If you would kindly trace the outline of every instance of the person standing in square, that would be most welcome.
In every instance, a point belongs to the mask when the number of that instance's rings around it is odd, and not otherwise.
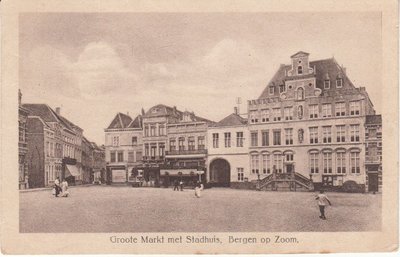
[[[329,203],[330,207],[332,205],[330,201],[326,195],[324,194],[324,190],[320,190],[320,193],[317,195],[316,200],[318,200],[319,209],[320,211],[320,215],[319,217],[324,220],[326,220],[325,212],[325,208]]]

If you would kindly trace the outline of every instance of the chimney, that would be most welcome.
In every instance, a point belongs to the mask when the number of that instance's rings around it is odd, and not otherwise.
[[[56,113],[56,114],[60,115],[61,108],[60,107],[56,107],[56,111],[55,109]]]
[[[145,112],[144,108],[142,108],[141,111],[141,115],[144,116]]]
[[[234,107],[234,112],[237,116],[238,114],[238,107]]]

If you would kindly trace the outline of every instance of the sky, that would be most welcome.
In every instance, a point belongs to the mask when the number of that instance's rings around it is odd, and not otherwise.
[[[381,112],[382,47],[381,40],[381,13],[329,13],[29,13],[19,14],[19,85],[23,95],[22,103],[47,103],[51,108],[61,107],[61,114],[84,130],[84,135],[90,140],[100,144],[104,144],[104,131],[118,112],[127,113],[134,119],[142,110],[146,110],[159,103],[194,112],[198,116],[217,121],[232,113],[238,97],[242,99],[240,107],[240,113],[247,113],[247,100],[257,99],[281,64],[290,64],[290,56],[299,51],[310,52],[310,61],[334,57],[338,63],[347,68],[347,74],[356,87],[365,87],[378,113]]]

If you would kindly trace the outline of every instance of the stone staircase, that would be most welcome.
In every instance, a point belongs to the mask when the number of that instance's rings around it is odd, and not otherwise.
[[[297,172],[292,173],[275,173],[271,174],[260,180],[256,184],[256,189],[260,191],[262,190],[265,191],[314,191],[313,181]]]

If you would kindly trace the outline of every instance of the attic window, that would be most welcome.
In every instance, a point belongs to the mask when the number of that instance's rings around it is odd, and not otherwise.
[[[279,88],[279,92],[282,93],[286,91],[285,86],[286,85],[280,85]]]
[[[298,76],[299,75],[303,74],[302,66],[298,66],[297,71]]]
[[[336,81],[336,87],[338,88],[342,88],[343,86],[343,80],[340,78],[339,77]]]
[[[156,113],[160,110],[157,108],[153,108],[152,111],[152,113]]]
[[[274,94],[274,88],[275,87],[271,86],[269,88],[269,94],[272,95]]]
[[[324,83],[324,89],[330,89],[330,80],[325,80]]]

